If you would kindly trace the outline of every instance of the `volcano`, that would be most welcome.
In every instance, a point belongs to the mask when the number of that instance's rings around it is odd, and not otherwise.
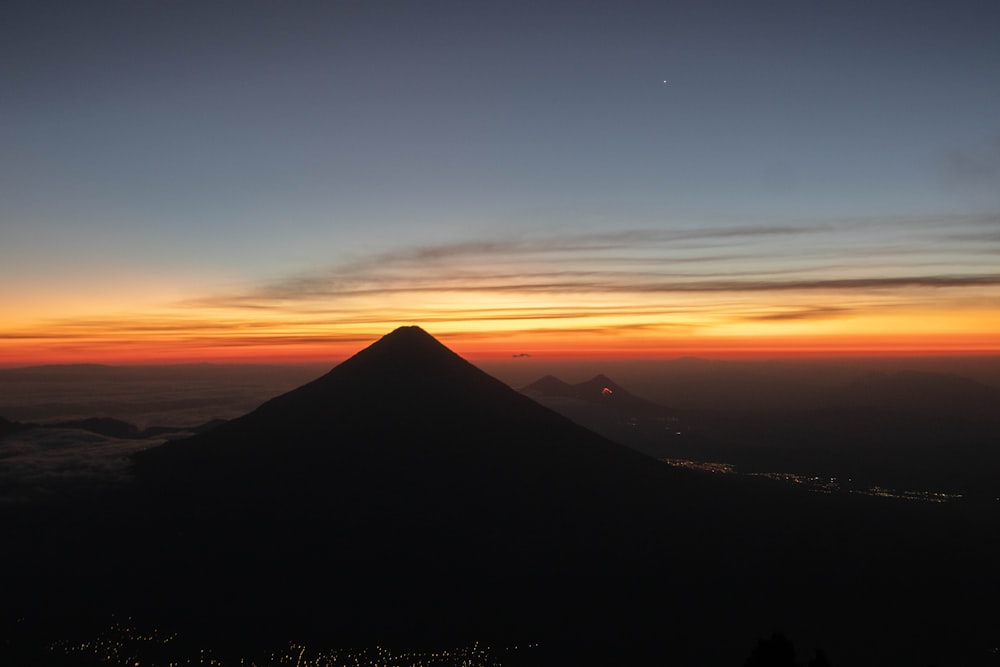
[[[567,523],[567,515],[577,514],[589,524],[611,511],[634,511],[651,500],[636,490],[659,488],[677,475],[657,462],[607,440],[545,408],[468,363],[418,327],[402,327],[389,334],[313,382],[271,400],[249,414],[202,435],[145,451],[136,457],[137,473],[145,485],[166,497],[187,497],[209,506],[216,504],[274,502],[302,504],[298,512],[319,506],[351,522],[364,515],[366,524],[387,522],[401,530],[418,525],[469,538],[476,526],[491,525],[477,537],[482,538],[505,522],[550,533]],[[459,532],[445,527],[452,520],[469,527]]]
[[[613,410],[623,415],[636,416],[661,416],[671,411],[667,408],[634,395],[602,373],[588,380],[577,384],[570,384],[550,375],[544,377],[520,389],[523,394],[543,402],[553,399],[572,399],[592,410]]]
[[[649,537],[670,517],[684,512],[667,498],[691,483],[692,477],[580,427],[474,367],[417,326],[397,329],[312,382],[272,400],[250,413],[203,434],[137,454],[134,468],[157,531],[179,537],[150,546],[163,566],[156,575],[166,584],[155,591],[158,607],[178,607],[195,589],[220,591],[210,602],[222,616],[256,613],[333,618],[337,627],[394,629],[424,636],[436,627],[482,629],[485,618],[492,629],[515,623],[538,628],[605,604],[609,610],[624,605],[622,583],[661,568],[670,541]],[[347,608],[325,604],[332,599],[353,601]]]
[[[340,493],[347,485],[391,494],[398,484],[422,498],[429,492],[501,493],[514,499],[538,482],[571,493],[568,484],[583,494],[630,476],[661,473],[662,467],[573,424],[473,366],[418,327],[401,327],[310,383],[270,401],[250,413],[206,434],[144,452],[137,459],[140,475],[149,482],[175,486],[182,480],[189,491],[217,495],[223,479],[239,480],[239,489],[225,489],[225,494],[254,495],[310,479],[317,497]]]

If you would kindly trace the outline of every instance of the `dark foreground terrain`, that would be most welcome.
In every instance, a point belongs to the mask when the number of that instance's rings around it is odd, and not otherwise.
[[[992,499],[943,504],[813,493],[760,479],[717,476],[672,467],[604,439],[541,406],[463,361],[417,327],[396,330],[318,379],[215,429],[136,454],[130,484],[112,489],[91,488],[0,508],[4,529],[3,664],[84,664],[82,654],[52,651],[53,643],[99,635],[117,620],[181,636],[194,654],[210,645],[214,658],[255,656],[257,664],[280,661],[269,649],[291,645],[339,648],[389,647],[396,655],[484,645],[498,648],[488,659],[506,665],[740,665],[760,639],[779,630],[795,641],[803,665],[821,647],[832,665],[999,665],[1000,513]]]

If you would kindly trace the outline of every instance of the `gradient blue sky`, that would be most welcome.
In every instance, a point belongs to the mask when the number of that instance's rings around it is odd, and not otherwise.
[[[865,281],[865,304],[874,304],[870,281],[899,276],[927,286],[974,278],[934,298],[974,302],[977,314],[996,309],[1000,271],[1000,8],[996,2],[412,2],[128,1],[118,2],[13,2],[0,12],[0,309],[8,313],[7,340],[18,341],[80,318],[176,317],[218,319],[204,304],[258,312],[281,302],[278,314],[321,310],[328,326],[359,314],[337,287],[364,267],[383,267],[366,289],[398,295],[422,280],[441,287],[489,264],[469,280],[530,275],[549,286],[544,305],[527,295],[524,307],[598,308],[615,293],[580,303],[581,279],[637,285],[654,273],[658,283],[698,266],[717,292],[777,280]],[[430,287],[409,305],[413,320],[450,317]],[[793,298],[795,312],[833,313],[839,301]],[[662,301],[644,301],[666,325],[672,316]],[[772,303],[757,314],[777,321],[785,312]],[[520,292],[508,282],[501,287],[510,308]]]

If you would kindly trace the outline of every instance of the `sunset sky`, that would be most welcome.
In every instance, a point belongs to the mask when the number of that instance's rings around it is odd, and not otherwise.
[[[399,325],[418,324],[469,357],[1000,353],[1000,4],[986,1],[481,2],[421,0],[32,2],[5,3],[0,27],[0,365],[75,362],[273,361],[339,359]]]

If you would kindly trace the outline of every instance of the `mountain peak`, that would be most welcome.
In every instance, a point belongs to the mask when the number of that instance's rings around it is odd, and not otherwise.
[[[412,352],[428,352],[432,350],[455,356],[453,352],[436,338],[419,326],[412,325],[398,327],[382,337],[365,349],[374,349],[391,347],[408,350]]]
[[[341,387],[351,377],[358,382],[383,382],[386,386],[407,384],[417,386],[425,382],[439,382],[449,377],[461,376],[467,379],[469,375],[484,376],[482,372],[418,326],[402,326],[387,334],[342,363],[325,376],[311,384],[322,384],[335,380]]]
[[[381,341],[398,340],[403,340],[416,341],[421,340],[438,342],[433,336],[417,325],[407,325],[398,327],[389,333],[382,336]]]
[[[596,395],[607,396],[620,393],[627,394],[625,390],[604,374],[598,374],[598,375],[586,381],[576,385],[577,389],[585,393],[592,393]]]
[[[357,354],[370,354],[374,353],[387,354],[446,354],[450,356],[457,356],[433,336],[417,325],[400,326],[382,337]]]
[[[527,394],[538,394],[544,396],[570,396],[573,392],[573,387],[562,380],[552,375],[547,375],[524,387],[521,391]]]
[[[603,374],[599,374],[582,384],[600,384],[608,386],[618,386],[609,377]]]

